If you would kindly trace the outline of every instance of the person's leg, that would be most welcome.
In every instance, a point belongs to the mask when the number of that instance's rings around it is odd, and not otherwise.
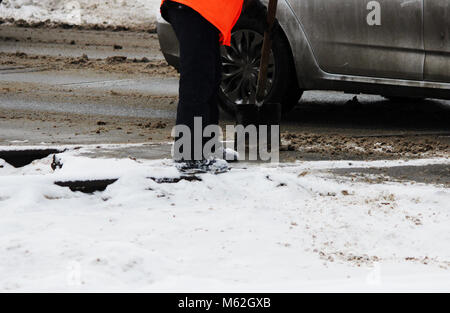
[[[217,44],[214,48],[215,68],[214,67],[215,73],[214,92],[212,93],[210,98],[208,102],[208,116],[207,125],[216,125],[216,136],[220,135],[219,122],[219,112],[218,101],[220,86],[222,78],[222,70],[221,49],[218,41]],[[214,143],[215,145],[210,156],[219,158],[223,158],[222,148],[222,143],[216,140]],[[211,137],[205,139],[210,140],[213,138]],[[219,139],[218,137],[214,138]]]
[[[219,116],[218,97],[221,83],[222,79],[222,67],[221,48],[218,42],[214,48],[215,68],[215,79],[214,90],[209,101],[210,114],[209,119],[209,123],[214,125],[218,125],[219,121]]]
[[[186,6],[172,5],[167,10],[169,19],[174,29],[180,44],[180,79],[179,100],[176,125],[186,125],[191,131],[191,135],[194,136],[194,117],[201,117],[203,121],[203,128],[212,123],[217,123],[218,115],[211,107],[211,100],[217,92],[217,50],[220,49],[219,44],[219,33],[217,29],[199,14]],[[194,151],[192,146],[192,157]],[[199,143],[202,144],[201,137]]]

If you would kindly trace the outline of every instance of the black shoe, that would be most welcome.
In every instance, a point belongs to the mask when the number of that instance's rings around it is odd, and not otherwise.
[[[220,159],[204,159],[206,160],[186,161],[176,161],[176,168],[181,172],[187,174],[199,174],[204,173],[219,174],[227,172],[230,170],[229,166],[227,161]]]

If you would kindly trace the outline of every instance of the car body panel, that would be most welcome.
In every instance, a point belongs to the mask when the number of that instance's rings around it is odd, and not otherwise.
[[[379,4],[380,25],[369,25],[367,19],[371,11],[367,9],[369,1],[365,0],[287,0],[303,25],[309,41],[320,66],[325,71],[331,73],[378,77],[423,80],[423,65],[425,57],[423,35],[423,13],[422,0],[405,1],[401,0],[381,0],[375,3]]]
[[[176,35],[171,25],[160,16],[158,16],[157,23],[157,32],[161,50],[168,63],[178,69],[179,63],[179,43],[177,39]]]
[[[425,26],[424,30],[425,36],[425,40],[426,58],[424,72],[424,79],[429,81],[448,82],[450,81],[450,0],[424,0],[425,4]]]

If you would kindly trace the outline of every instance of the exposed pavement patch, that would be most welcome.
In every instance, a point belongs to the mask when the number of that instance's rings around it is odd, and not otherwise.
[[[353,135],[353,136],[337,134],[322,134],[300,133],[287,132],[281,135],[287,144],[285,150],[294,151],[308,155],[328,155],[334,159],[338,158],[345,159],[380,159],[405,158],[403,157],[415,158],[419,157],[424,158],[434,156],[441,157],[450,155],[450,141],[446,138],[447,132],[429,134],[421,132],[415,134],[369,135]]]
[[[2,159],[9,164],[16,168],[23,167],[32,163],[33,161],[45,158],[52,154],[62,153],[65,150],[53,149],[27,149],[25,150],[6,150],[0,151],[0,159]]]
[[[416,166],[399,166],[379,168],[358,168],[336,169],[332,171],[332,173],[345,176],[366,182],[373,183],[380,183],[390,181],[413,181],[419,183],[443,185],[450,188],[450,164],[430,164],[432,165]]]
[[[67,187],[73,192],[80,192],[88,194],[92,194],[92,193],[105,191],[108,186],[116,182],[119,179],[106,179],[102,180],[90,180],[68,181],[58,181],[54,184],[63,187]]]

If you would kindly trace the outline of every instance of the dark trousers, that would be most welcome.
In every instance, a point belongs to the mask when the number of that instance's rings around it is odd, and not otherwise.
[[[209,125],[218,125],[219,119],[218,99],[217,99],[220,86],[222,71],[220,46],[219,39],[219,31],[210,23],[198,13],[189,7],[170,1],[166,1],[163,7],[163,15],[171,24],[175,32],[179,42],[180,48],[180,77],[179,98],[176,125],[186,125],[191,131],[192,137],[194,133],[194,117],[201,117],[203,122],[202,129]],[[208,140],[207,138],[202,141],[203,143]]]

